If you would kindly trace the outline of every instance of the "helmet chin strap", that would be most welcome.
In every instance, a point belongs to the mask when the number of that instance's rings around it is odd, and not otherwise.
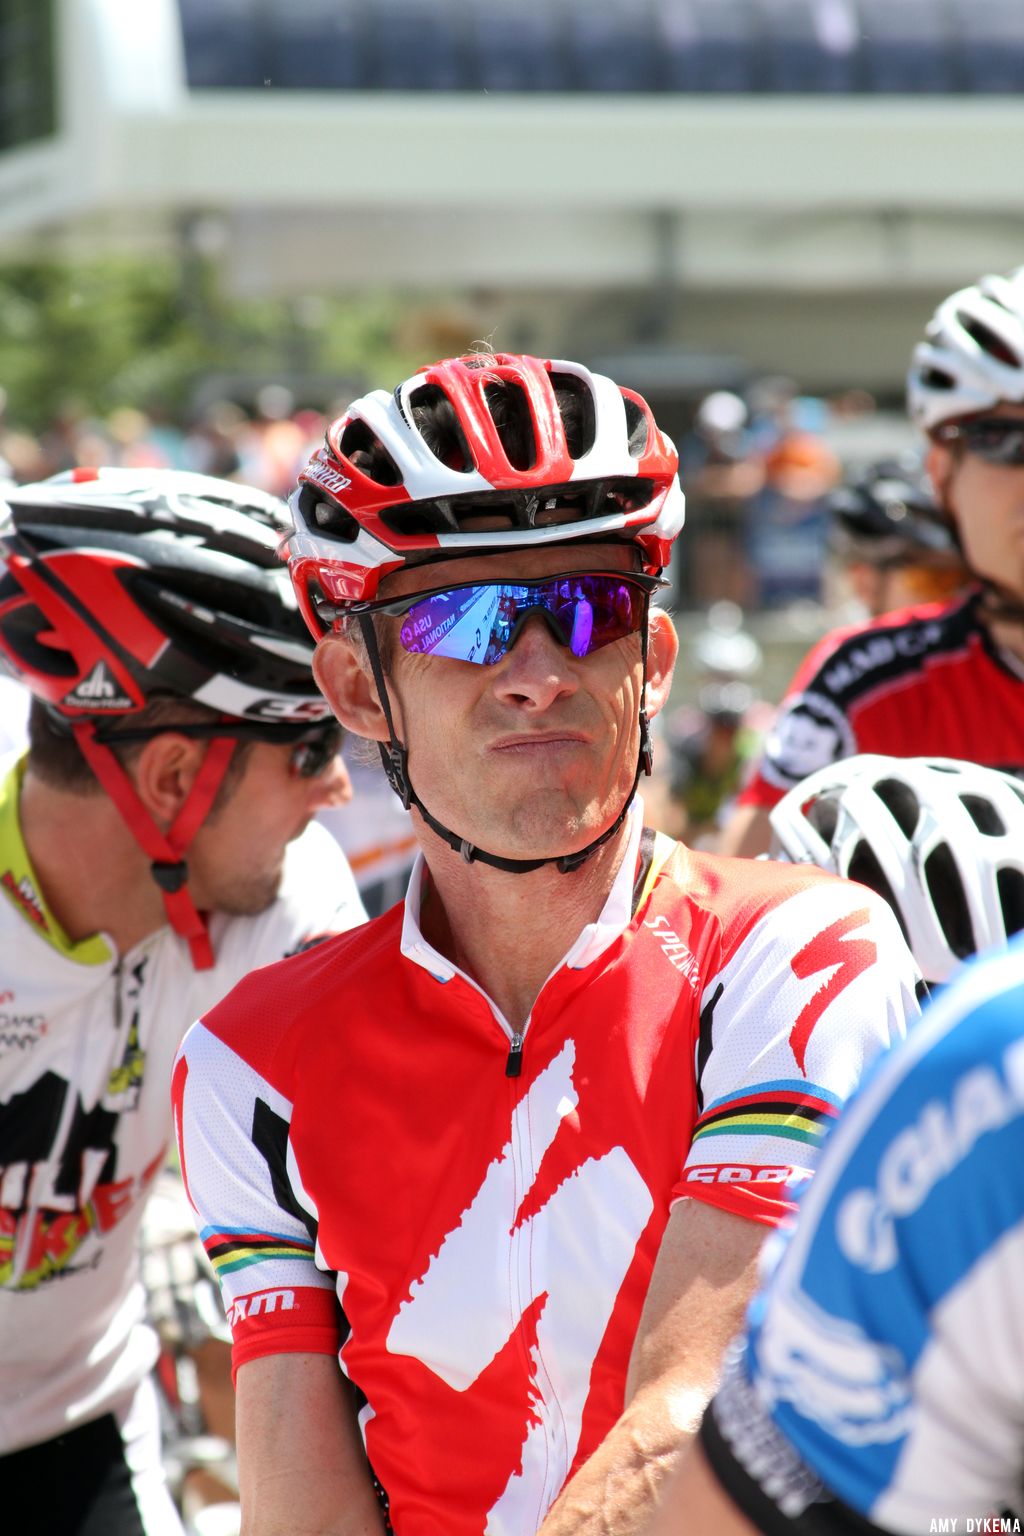
[[[183,855],[206,818],[222,782],[237,743],[232,738],[217,737],[210,742],[189,795],[171,827],[165,834],[153,819],[140,798],[131,779],[111,749],[96,739],[94,722],[82,719],[71,726],[72,734],[86,760],[144,853],[149,857],[152,876],[159,887],[170,926],[187,941],[194,970],[212,969],[214,958],[206,918],[196,907],[187,889],[188,867]]]
[[[392,788],[407,809],[414,805],[432,831],[467,863],[480,862],[509,873],[527,873],[553,863],[560,873],[569,873],[577,869],[618,832],[626,818],[642,773],[650,774],[653,766],[653,751],[644,701],[647,677],[647,622],[648,604],[645,599],[643,623],[641,627],[642,669],[641,703],[639,713],[640,747],[634,780],[620,812],[610,827],[582,850],[571,854],[534,859],[513,859],[488,852],[447,828],[428,811],[414,789],[409,775],[407,747],[397,737],[372,616],[362,613],[357,615],[389,733],[389,743],[378,743],[385,773]]]

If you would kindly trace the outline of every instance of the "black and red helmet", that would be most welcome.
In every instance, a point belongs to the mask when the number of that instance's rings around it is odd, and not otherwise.
[[[246,731],[291,741],[320,727],[331,711],[312,681],[310,643],[277,548],[287,525],[285,504],[261,491],[185,471],[77,469],[37,484],[5,490],[6,510],[0,522],[0,662],[42,702],[56,725],[69,733],[150,861],[172,928],[188,942],[194,966],[202,970],[214,964],[208,924],[191,899],[185,854],[212,807],[239,737]],[[154,821],[112,748],[116,742],[160,733],[161,727],[135,726],[132,720],[155,695],[171,695],[206,707],[212,715],[201,769],[173,825],[165,830]]]
[[[324,719],[330,712],[311,678],[311,644],[276,549],[288,526],[286,507],[277,498],[235,483],[188,472],[102,468],[73,470],[43,482],[5,490],[6,514],[0,522],[0,660],[60,721],[99,720],[138,713],[154,693],[177,695],[232,718],[283,726]]]
[[[291,502],[295,530],[286,547],[302,613],[315,636],[330,626],[321,610],[374,599],[381,576],[410,563],[595,538],[624,539],[637,546],[643,568],[654,575],[664,569],[685,514],[676,451],[641,397],[576,363],[505,354],[474,354],[426,366],[389,393],[379,389],[355,401],[328,430],[324,444],[307,464]]]
[[[939,509],[919,459],[909,457],[879,460],[865,467],[851,482],[832,491],[825,501],[832,520],[831,545],[839,556],[877,565],[924,562],[960,564],[951,524]]]

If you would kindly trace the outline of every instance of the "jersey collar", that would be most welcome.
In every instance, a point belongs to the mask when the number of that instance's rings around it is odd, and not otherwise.
[[[48,907],[31,864],[21,831],[19,816],[19,799],[28,757],[23,755],[10,768],[0,783],[0,888],[6,901],[20,914],[32,931],[64,957],[77,963],[94,965],[110,963],[112,954],[104,938],[97,934],[74,943],[67,937]]]
[[[631,921],[634,883],[643,825],[643,802],[635,795],[626,822],[627,836],[626,849],[604,907],[596,921],[585,926],[576,940],[556,968],[582,969],[593,963],[620,937]],[[405,903],[401,945],[403,956],[420,966],[441,982],[447,982],[458,974],[472,986],[478,985],[428,943],[422,933],[419,920],[427,865],[421,852],[413,865]]]

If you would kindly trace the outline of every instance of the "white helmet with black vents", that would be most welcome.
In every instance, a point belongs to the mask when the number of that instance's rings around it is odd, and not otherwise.
[[[863,754],[830,765],[797,784],[772,810],[773,856],[800,863],[810,863],[873,888],[891,904],[926,982],[945,983],[961,961],[978,951],[1005,943],[1013,933],[1024,930],[1024,784],[1001,770],[946,758],[901,758]]]
[[[1024,266],[1008,276],[986,275],[973,285],[957,291],[939,305],[927,327],[924,340],[915,348],[908,377],[908,406],[911,417],[922,430],[930,434],[941,425],[986,411],[1003,402],[1024,403]]]

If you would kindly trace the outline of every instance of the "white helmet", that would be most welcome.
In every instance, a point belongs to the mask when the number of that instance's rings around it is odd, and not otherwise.
[[[931,432],[941,424],[982,412],[1004,401],[1024,403],[1024,266],[1007,276],[985,275],[974,285],[957,291],[940,304],[927,327],[924,340],[916,346],[908,376],[908,406],[911,417],[924,432]]]
[[[1024,784],[1000,770],[943,758],[900,758],[865,754],[845,759],[813,774],[792,789],[770,812],[777,857],[818,866],[871,887],[891,903],[926,982],[945,983],[961,960],[1024,929]]]

